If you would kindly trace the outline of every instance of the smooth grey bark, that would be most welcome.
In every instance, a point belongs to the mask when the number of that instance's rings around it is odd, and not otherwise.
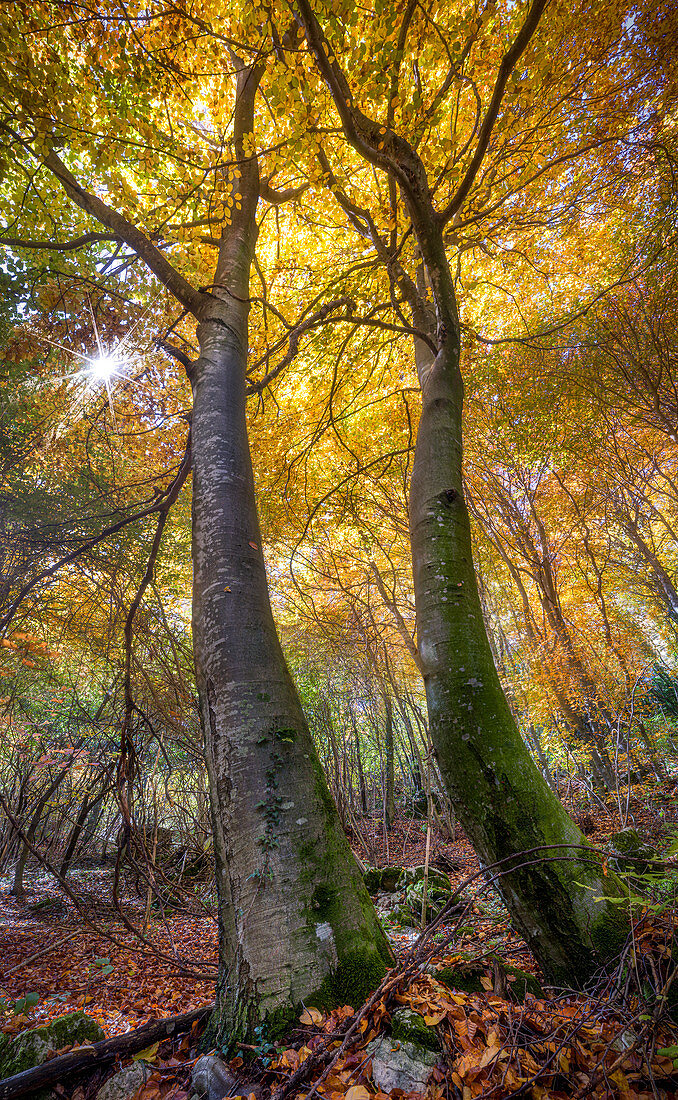
[[[359,1002],[383,975],[391,956],[356,863],[343,832],[280,645],[270,606],[246,424],[246,376],[250,273],[257,233],[255,214],[259,194],[257,158],[245,153],[245,136],[251,134],[259,71],[250,67],[239,75],[235,122],[235,146],[241,173],[230,225],[223,229],[212,299],[199,325],[200,357],[190,373],[193,390],[193,471],[194,649],[213,815],[220,930],[220,970],[216,1008],[210,1027],[210,1041],[231,1043],[263,1022],[273,1028],[287,1021],[300,1002]]]
[[[246,145],[253,137],[254,104],[262,70],[234,58],[237,74],[233,144],[240,177],[232,179],[230,217],[222,219],[214,283],[198,291],[141,228],[80,183],[56,151],[58,140],[41,161],[76,205],[126,244],[198,323],[199,359],[193,364],[183,352],[164,343],[163,347],[186,366],[193,389],[192,439],[193,471],[194,652],[213,818],[220,935],[217,1005],[210,1024],[210,1039],[224,1046],[237,1042],[259,1024],[283,1024],[302,1000],[360,1002],[382,977],[393,958],[341,826],[280,646],[271,610],[256,505],[245,412],[250,270],[257,236],[256,210],[260,192],[257,158]],[[215,186],[223,186],[220,168]]]

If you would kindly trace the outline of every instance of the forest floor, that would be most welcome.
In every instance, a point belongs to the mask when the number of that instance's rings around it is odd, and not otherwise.
[[[313,1012],[280,1050],[260,1051],[253,1065],[246,1050],[231,1066],[260,1097],[281,1088],[306,1058],[311,1066],[330,1034],[340,1056],[318,1092],[331,1100],[385,1099],[370,1079],[366,1042],[382,1032],[391,1012],[401,1004],[415,1009],[438,1034],[445,1055],[427,1090],[432,1099],[528,1095],[538,1099],[569,1097],[671,1098],[678,1095],[678,1061],[659,1052],[677,1044],[670,1020],[655,1026],[651,1009],[629,988],[624,999],[607,987],[589,998],[551,991],[542,998],[529,995],[519,1004],[498,981],[494,958],[539,976],[537,965],[522,940],[512,931],[500,904],[482,889],[482,879],[476,879],[474,902],[463,918],[463,929],[443,922],[427,945],[417,945],[418,934],[389,922],[386,926],[400,967],[407,975],[367,1013],[344,1051],[339,1042],[356,1006],[328,1017]],[[21,905],[10,895],[8,881],[0,882],[0,994],[9,1002],[37,993],[37,1004],[25,1013],[4,1015],[3,1030],[12,1034],[80,1008],[96,1019],[108,1037],[128,1032],[150,1019],[181,1013],[213,1001],[218,929],[213,915],[196,901],[191,911],[151,920],[143,941],[123,924],[111,901],[111,867],[77,868],[73,870],[71,886],[87,907],[79,914],[37,867],[27,875],[27,898]],[[198,1052],[192,1048],[193,1040],[167,1040],[153,1054],[155,1070],[137,1100],[187,1100],[189,1071]],[[385,839],[378,820],[363,823],[376,865],[421,865],[425,858],[425,835],[419,821],[398,819]],[[629,822],[661,850],[678,828],[678,804],[659,790],[652,799],[639,789],[632,791]],[[454,841],[432,836],[432,859],[449,863],[453,888],[478,871],[477,858],[458,827]],[[461,956],[472,956],[483,967],[482,992],[452,991],[435,981],[434,965],[458,963]],[[651,910],[636,930],[637,950],[651,968],[661,962],[670,914]],[[616,805],[567,806],[576,816],[589,815],[590,840],[600,848],[623,823]],[[109,1067],[80,1082],[59,1085],[60,1096],[89,1100],[110,1071]],[[123,896],[123,913],[138,929],[143,925],[144,905],[131,890]],[[289,1096],[304,1098],[321,1073],[321,1066]],[[356,846],[356,854],[365,862],[365,850]]]

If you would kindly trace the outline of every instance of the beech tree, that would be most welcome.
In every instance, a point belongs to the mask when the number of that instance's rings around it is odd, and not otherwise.
[[[185,367],[192,391],[194,647],[213,811],[221,935],[220,986],[212,1034],[235,1038],[315,997],[354,1001],[384,973],[389,953],[341,829],[280,646],[270,606],[248,438],[247,395],[261,397],[292,361],[308,333],[324,324],[379,325],[412,341],[422,404],[408,500],[418,626],[416,647],[403,621],[398,629],[426,685],[431,730],[442,772],[459,817],[485,865],[500,864],[500,887],[514,920],[550,978],[576,985],[612,956],[626,932],[619,881],[607,874],[531,761],[502,692],[483,625],[462,476],[461,268],[464,255],[507,243],[513,230],[555,228],[598,193],[581,158],[593,149],[603,163],[620,134],[605,127],[643,103],[619,109],[637,74],[624,70],[608,96],[605,69],[625,20],[616,4],[605,10],[603,45],[584,54],[565,81],[581,39],[574,34],[575,19],[558,6],[549,34],[538,38],[545,0],[536,0],[525,14],[516,5],[440,9],[408,2],[401,13],[378,2],[370,13],[341,2],[268,6],[122,7],[112,0],[84,13],[72,3],[38,4],[18,19],[3,15],[6,49],[2,81],[7,172],[2,198],[9,273],[20,281],[35,251],[59,258],[57,275],[154,314],[165,354]],[[264,219],[290,203],[308,201],[310,224],[325,215],[328,191],[375,253],[396,320],[357,316],[341,272],[322,254],[322,288],[290,324],[270,298],[256,243]],[[332,160],[337,146],[358,186],[375,178],[378,216],[350,195]],[[161,545],[165,517],[182,485],[176,481],[144,517],[157,514],[153,547]],[[608,115],[591,111],[587,67],[596,62],[595,103],[609,104]],[[573,295],[565,277],[555,293],[555,308]],[[552,74],[550,54],[561,41],[562,73]],[[541,92],[547,101],[537,126],[530,113]],[[397,620],[399,610],[382,582],[385,605]],[[570,173],[573,180],[557,201],[552,194]],[[517,108],[503,110],[508,88]],[[573,247],[568,277],[581,258]],[[454,122],[443,136],[442,113]],[[106,369],[89,353],[90,369]],[[285,185],[274,186],[282,164]]]
[[[342,50],[345,29],[323,5],[299,0],[289,4],[304,33],[306,45],[336,110],[346,140],[356,153],[385,177],[390,199],[390,233],[380,233],[372,214],[334,179],[326,153],[320,161],[348,218],[371,243],[389,273],[393,291],[410,310],[422,404],[410,487],[409,510],[419,657],[425,684],[432,738],[453,806],[482,861],[503,864],[499,887],[514,922],[549,975],[558,982],[578,984],[614,954],[625,934],[625,920],[617,903],[622,887],[587,850],[584,838],[538,770],[518,732],[497,675],[485,629],[472,557],[470,524],[462,478],[462,418],[464,387],[461,369],[462,340],[456,285],[446,245],[459,243],[456,228],[466,218],[480,223],[483,213],[464,211],[478,178],[482,181],[474,202],[492,207],[493,194],[481,174],[509,81],[528,80],[530,61],[525,60],[547,4],[534,0],[501,57],[484,106],[474,82],[462,74],[462,63],[478,36],[471,25],[459,62],[454,60],[440,24],[435,26],[445,51],[425,126],[445,102],[456,120],[465,79],[471,83],[477,104],[474,122],[460,152],[452,134],[452,151],[436,177],[430,178],[425,149],[417,150],[425,128],[416,121],[423,94],[416,47],[408,41],[417,6],[411,2],[389,30],[379,29],[388,50],[393,42],[392,70],[386,84],[356,88],[345,66],[353,44]],[[415,275],[408,271],[395,233],[398,193],[420,258]],[[414,59],[415,84],[407,86],[401,77],[404,56]],[[560,151],[563,158],[582,156],[582,147],[576,139],[573,147]],[[545,43],[535,51],[534,68],[541,72]],[[560,854],[558,859],[541,859],[551,844]],[[494,8],[480,19],[493,18]]]
[[[124,126],[121,148],[125,150],[131,133],[145,133],[147,155],[160,159],[157,118],[149,123],[140,110],[143,87],[148,97],[167,104],[166,61],[156,67],[150,59],[156,44],[145,17],[130,23],[117,9],[104,7],[88,21],[88,41],[105,53],[98,59],[94,80],[87,79],[87,48],[77,42],[83,30],[76,8],[55,3],[30,11],[25,25],[19,20],[10,26],[4,13],[6,42],[17,51],[9,58],[2,79],[6,113],[3,124],[9,159],[16,165],[17,191],[11,194],[8,213],[24,234],[3,237],[14,254],[25,255],[35,248],[58,251],[105,240],[140,262],[197,327],[198,355],[167,339],[163,346],[185,366],[193,393],[191,456],[193,469],[193,643],[211,798],[219,901],[220,975],[210,1033],[214,1040],[232,1044],[263,1023],[280,1027],[301,1002],[359,1002],[381,979],[390,960],[389,949],[340,823],[280,646],[268,594],[246,422],[249,280],[257,240],[256,210],[262,192],[255,149],[255,103],[263,68],[255,16],[243,16],[236,32],[253,61],[241,60],[226,27],[227,44],[214,74],[215,99],[226,98],[231,113],[217,141],[203,117],[198,128],[198,149],[219,183],[220,200],[216,214],[212,192],[197,221],[209,227],[207,246],[217,252],[209,287],[200,288],[168,258],[161,232],[148,230],[157,216],[143,205],[136,218],[132,212],[139,204],[112,159],[102,164],[96,129],[82,134],[85,111],[96,112],[100,126]],[[73,224],[75,210],[85,215],[81,241],[44,240],[44,209],[29,205],[30,217],[10,204],[20,191],[22,173],[53,196],[55,187],[69,203],[57,199],[47,208],[58,229]],[[174,160],[197,160],[196,149],[177,142],[167,151],[169,175]],[[172,65],[184,64],[183,50],[194,24],[178,20],[181,43]],[[139,104],[130,108],[122,90],[124,72],[140,92]],[[126,69],[125,35],[136,37],[139,53]],[[73,108],[55,106],[49,87],[59,86],[58,102],[65,104],[73,92]],[[106,102],[101,97],[99,78],[111,93]],[[179,110],[186,80],[172,109]],[[267,190],[273,203],[286,197]],[[35,94],[39,74],[44,93]]]

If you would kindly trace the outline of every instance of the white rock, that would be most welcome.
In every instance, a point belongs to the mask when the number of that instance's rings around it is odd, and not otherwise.
[[[123,1068],[112,1077],[108,1079],[98,1091],[96,1095],[96,1100],[130,1100],[141,1086],[145,1084],[152,1072],[152,1067],[149,1063],[142,1060],[138,1060]]]
[[[397,1088],[407,1092],[424,1092],[429,1077],[438,1058],[436,1054],[414,1043],[396,1040],[386,1036],[381,1036],[370,1043],[366,1049],[372,1060],[372,1076],[375,1083],[381,1091],[388,1093]]]

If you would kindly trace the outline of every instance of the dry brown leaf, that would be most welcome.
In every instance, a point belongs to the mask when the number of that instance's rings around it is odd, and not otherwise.
[[[298,1021],[303,1025],[309,1026],[322,1024],[323,1020],[323,1014],[317,1009],[312,1007],[304,1010]]]
[[[502,1047],[498,1044],[487,1047],[483,1053],[478,1067],[483,1068],[496,1058]]]

